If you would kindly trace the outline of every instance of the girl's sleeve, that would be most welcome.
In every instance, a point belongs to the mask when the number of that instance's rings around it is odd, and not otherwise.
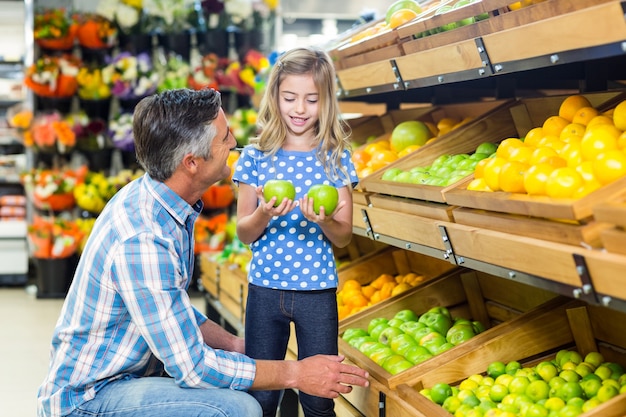
[[[247,184],[253,187],[257,187],[257,182],[258,174],[256,166],[255,150],[247,146],[243,150],[235,165],[232,180],[237,186],[241,183]]]
[[[345,151],[342,155],[342,164],[345,168],[348,175],[348,179],[343,181],[342,185],[346,185],[349,179],[353,189],[358,184],[359,180],[353,161],[352,161],[350,152]]]

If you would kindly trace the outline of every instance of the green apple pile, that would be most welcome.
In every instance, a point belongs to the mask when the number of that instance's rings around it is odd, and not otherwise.
[[[424,185],[443,186],[443,187],[451,185],[461,180],[474,173],[475,168],[479,161],[489,157],[494,154],[497,148],[496,144],[489,142],[484,142],[477,146],[474,152],[470,154],[465,153],[457,154],[443,154],[439,156],[429,166],[416,166],[406,170],[396,167],[388,168],[383,174],[381,179],[387,181]]]
[[[517,361],[505,363],[497,361],[490,364],[484,374],[476,374],[468,377],[457,386],[452,386],[446,383],[438,383],[429,388],[422,389],[420,393],[441,406],[450,413],[459,417],[475,416],[534,417],[574,417],[584,413],[620,394],[626,392],[626,375],[621,364],[606,361],[600,352],[590,352],[584,358],[576,350],[560,350],[553,360],[545,360],[532,367],[524,367]]]
[[[434,307],[419,316],[410,309],[405,309],[398,312],[390,319],[380,317],[371,319],[367,329],[355,328],[348,328],[341,337],[351,346],[357,349],[375,362],[392,375],[399,373],[434,356],[446,351],[485,330],[483,323],[460,318],[453,318],[446,307]]]

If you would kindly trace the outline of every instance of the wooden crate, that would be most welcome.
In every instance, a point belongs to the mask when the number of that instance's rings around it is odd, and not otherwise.
[[[467,184],[471,180],[471,176],[443,191],[445,201],[451,205],[535,217],[578,221],[592,217],[592,208],[598,201],[609,201],[624,194],[626,178],[611,183],[579,199],[555,199],[545,196],[532,196],[520,193],[494,192],[483,192],[467,190]],[[541,126],[548,117],[557,114],[561,103],[568,96],[553,96],[542,98],[521,99],[515,106],[509,107],[516,132],[515,137],[524,137],[529,130],[535,127]],[[584,94],[593,106],[602,111],[613,107],[624,98],[624,93],[620,91]]]
[[[218,283],[219,287],[218,299],[227,311],[243,323],[245,316],[245,307],[247,299],[248,288],[247,275],[238,265],[226,263],[220,266],[219,273],[219,279]]]
[[[620,201],[599,203],[593,209],[595,219],[600,222],[606,222],[605,224],[609,225],[606,229],[601,232],[601,239],[604,249],[611,253],[626,255],[626,201]]]
[[[495,361],[509,362],[518,361],[527,366],[532,366],[541,360],[551,360],[559,349],[575,349],[584,356],[588,352],[599,351],[607,361],[626,364],[626,334],[625,330],[626,314],[602,307],[588,305],[581,301],[570,300],[552,309],[530,313],[527,317],[523,315],[504,326],[497,336],[490,338],[479,346],[461,345],[457,356],[445,361],[434,358],[429,366],[424,368],[418,377],[405,383],[398,385],[398,395],[411,405],[412,415],[423,417],[451,416],[448,412],[418,393],[420,389],[430,387],[439,382],[455,385],[472,374],[484,374],[489,364]],[[580,416],[591,417],[621,417],[626,415],[626,394],[623,394]]]
[[[470,117],[472,121],[443,135],[430,143],[390,164],[361,180],[360,187],[364,190],[370,192],[435,202],[445,203],[443,190],[451,187],[430,186],[418,184],[400,183],[381,179],[386,170],[394,167],[406,170],[416,166],[424,166],[429,165],[440,155],[472,152],[481,142],[498,141],[515,134],[515,129],[512,116],[508,108],[515,103],[509,100],[495,100],[482,102],[454,104],[440,106],[413,120],[436,123],[445,117],[449,117],[460,120]]]
[[[371,320],[377,317],[392,318],[399,310],[410,309],[419,315],[436,306],[447,307],[454,317],[460,317],[479,321],[485,325],[487,330],[464,343],[438,355],[396,375],[392,375],[342,339],[339,340],[340,351],[353,362],[367,369],[373,377],[390,389],[395,389],[399,384],[414,380],[426,369],[430,369],[429,364],[433,361],[444,362],[462,352],[462,347],[468,344],[475,347],[480,345],[496,335],[512,321],[539,308],[543,311],[555,308],[561,304],[565,298],[556,297],[554,293],[520,283],[479,272],[459,268],[426,283],[392,300],[388,300],[355,317],[340,324],[340,335],[348,328],[366,328]]]
[[[218,263],[212,259],[213,254],[207,253],[201,253],[199,257],[200,259],[200,279],[203,289],[214,298],[218,298],[218,285],[219,269],[220,267]]]

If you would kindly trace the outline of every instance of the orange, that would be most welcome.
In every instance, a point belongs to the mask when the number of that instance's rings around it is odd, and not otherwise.
[[[576,167],[581,164],[583,160],[581,147],[580,143],[574,142],[565,144],[559,153],[560,157],[566,160],[568,166],[572,167]]]
[[[485,178],[476,178],[470,182],[467,187],[467,190],[480,191],[485,191],[490,192],[492,191],[487,185],[484,179]]]
[[[416,11],[409,9],[399,9],[391,15],[388,25],[392,29],[402,25],[412,20],[418,16],[418,14]]]
[[[533,146],[518,146],[520,147],[515,147],[510,150],[509,155],[509,161],[514,161],[518,162],[529,163],[533,153],[536,148]]]
[[[536,127],[532,129],[525,135],[524,142],[527,145],[532,146],[536,146],[541,138],[543,138],[545,134],[544,135],[543,128],[541,127]]]
[[[422,146],[420,145],[409,145],[397,154],[398,158],[401,158],[417,150]]]
[[[553,135],[558,137],[561,133],[564,128],[571,122],[563,117],[557,116],[549,116],[544,122],[542,126],[543,128],[544,135]]]
[[[590,106],[588,107],[583,107],[578,110],[572,119],[572,123],[582,124],[586,127],[590,120],[599,114],[598,110]]]
[[[571,122],[575,115],[578,110],[583,107],[592,107],[592,106],[588,99],[581,95],[571,95],[566,98],[561,104],[559,110],[559,116]]]
[[[396,282],[395,281],[394,277],[389,274],[382,274],[379,276],[369,284],[376,289],[381,289],[385,283],[394,282]]]
[[[398,155],[395,151],[382,149],[372,154],[372,156],[370,162],[384,162],[389,163],[394,161],[398,159]]]
[[[508,161],[500,167],[499,178],[499,185],[502,191],[514,193],[525,193],[524,182],[524,175],[529,166],[528,164],[522,162]]]
[[[338,317],[340,321],[350,315],[351,309],[349,306],[344,305],[340,305],[339,307],[338,305]]]
[[[584,125],[576,123],[570,123],[563,129],[560,135],[560,139],[564,141],[564,138],[570,136],[570,135],[574,135],[582,137],[584,135],[586,128]]]
[[[483,172],[483,177],[487,185],[490,189],[494,191],[498,191],[501,189],[499,183],[499,176],[502,166],[507,163],[506,159],[497,156],[493,158],[489,158],[489,160],[484,167]]]
[[[611,117],[604,115],[600,115],[593,117],[588,123],[586,127],[587,127],[588,130],[589,128],[598,124],[605,124],[614,125],[613,120]]]
[[[349,279],[344,282],[344,283],[341,291],[346,292],[347,292],[355,290],[361,291],[361,286],[360,282],[354,279]]]
[[[615,126],[622,131],[626,131],[626,99],[616,106],[613,112],[613,121]]]
[[[621,133],[618,129],[611,125],[601,124],[588,129],[581,142],[581,147],[582,155],[585,160],[593,160],[601,153],[617,148],[618,139]]]
[[[474,172],[474,178],[477,179],[483,178],[484,173],[484,169],[485,165],[493,158],[486,158],[481,160],[475,165]]]
[[[546,195],[546,183],[549,176],[556,168],[549,164],[545,163],[539,163],[528,168],[524,175],[523,183],[526,191],[529,195]]]
[[[365,285],[367,286],[362,286],[361,290],[363,295],[367,298],[370,299],[376,290],[376,288],[370,285]]]
[[[372,155],[378,151],[381,150],[389,150],[390,148],[390,144],[388,140],[378,140],[367,144],[363,150],[369,154]]]
[[[514,148],[526,146],[523,141],[518,138],[507,138],[500,142],[496,151],[496,156],[502,158],[506,159],[508,160]]]
[[[364,307],[368,305],[369,301],[363,294],[359,293],[353,293],[355,294],[351,294],[351,296],[344,300],[345,305],[349,306],[353,308]]]
[[[595,178],[603,185],[608,184],[626,175],[626,154],[620,150],[614,149],[601,154],[593,161],[592,167]]]
[[[534,150],[530,160],[530,164],[534,165],[543,162],[550,157],[555,157],[559,155],[556,150],[550,147],[540,146]]]
[[[554,170],[549,176],[546,182],[546,193],[549,197],[556,198],[571,198],[574,193],[582,186],[584,182],[581,174],[576,171],[576,169],[569,167],[562,167]]]

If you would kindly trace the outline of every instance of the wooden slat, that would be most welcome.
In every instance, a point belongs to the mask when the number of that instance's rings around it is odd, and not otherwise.
[[[590,319],[585,306],[580,307],[567,310],[567,314],[574,340],[576,345],[576,349],[584,358],[586,354],[598,351],[598,347],[595,339],[593,330]]]
[[[601,232],[601,240],[604,248],[609,252],[624,255],[626,255],[626,231],[620,228],[609,228]]]
[[[593,209],[594,217],[599,221],[605,222],[624,227],[626,227],[626,201],[616,201],[614,202],[602,202],[595,205]]]
[[[337,75],[344,90],[353,90],[384,85],[390,85],[397,82],[397,78],[393,71],[389,61],[379,61],[351,68],[347,70],[338,70]]]
[[[372,194],[370,200],[373,207],[389,210],[393,210],[428,218],[445,221],[454,221],[453,212],[454,207],[448,205],[444,203],[439,203],[412,199],[408,199],[404,197],[397,197],[384,195]]]

